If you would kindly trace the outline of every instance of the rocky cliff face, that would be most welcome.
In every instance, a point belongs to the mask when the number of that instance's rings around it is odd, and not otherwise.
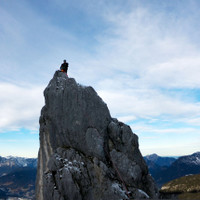
[[[68,78],[65,73],[57,71],[44,92],[45,98],[45,106],[42,108],[40,120],[40,148],[38,158],[38,170],[36,186],[36,200],[115,200],[137,198],[156,198],[156,188],[146,166],[138,147],[138,137],[131,131],[130,127],[121,122],[116,119],[111,118],[108,108],[92,87],[84,87],[80,85],[72,78]]]

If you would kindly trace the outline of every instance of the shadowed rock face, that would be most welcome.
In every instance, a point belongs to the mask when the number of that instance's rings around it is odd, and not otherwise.
[[[65,73],[57,71],[44,92],[45,98],[45,106],[42,108],[40,120],[40,148],[38,156],[38,169],[36,187],[36,200],[43,200],[112,200],[129,199],[123,183],[123,181],[130,192],[129,197],[138,198],[156,198],[156,189],[152,179],[148,172],[147,167],[142,157],[138,147],[138,137],[131,131],[130,127],[120,122],[116,119],[111,118],[108,108],[92,87],[84,87],[80,85],[72,78],[68,78]]]

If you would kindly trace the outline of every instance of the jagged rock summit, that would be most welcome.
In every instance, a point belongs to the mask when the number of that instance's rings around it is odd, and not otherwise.
[[[156,188],[145,163],[139,150],[137,135],[132,132],[129,126],[111,117],[107,106],[98,95],[92,87],[85,87],[78,84],[73,78],[68,78],[64,72],[56,71],[53,78],[47,87],[44,92],[45,100],[45,106],[42,108],[40,120],[40,147],[38,157],[38,167],[36,187],[36,200],[116,200],[137,198],[140,199],[156,198]]]

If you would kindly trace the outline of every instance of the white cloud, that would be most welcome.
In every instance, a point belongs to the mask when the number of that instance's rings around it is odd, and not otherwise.
[[[177,20],[171,16],[170,17],[164,13],[154,13],[146,8],[137,7],[126,13],[124,11],[104,13],[104,17],[111,23],[111,28],[98,38],[100,43],[97,50],[98,56],[93,58],[97,61],[92,64],[94,68],[92,79],[96,80],[95,86],[100,95],[108,105],[113,116],[129,121],[129,119],[143,119],[160,118],[163,120],[173,120],[191,124],[191,118],[197,126],[197,121],[200,111],[200,104],[195,97],[187,97],[184,92],[184,89],[200,88],[200,83],[199,79],[200,71],[200,61],[199,57],[200,53],[199,49],[196,44],[191,38],[190,31],[184,31],[184,27],[187,27],[190,22],[182,16]],[[183,89],[183,92],[176,93],[173,89]]]
[[[38,129],[39,121],[40,111],[43,105],[44,105],[43,96],[42,97],[44,87],[40,86],[40,87],[35,86],[23,87],[7,83],[0,83],[0,89],[1,97],[0,104],[1,106],[0,111],[1,109],[0,116],[0,131],[15,130],[22,128],[26,128],[29,129],[34,130]]]
[[[146,118],[148,119],[158,117],[164,117],[167,119],[173,120],[175,119],[195,117],[199,115],[200,111],[200,103],[188,102],[183,99],[169,96],[166,94],[156,90],[142,89],[120,89],[118,90],[103,90],[98,92],[103,99],[108,105],[111,111],[112,115],[117,116],[132,116],[136,118]]]
[[[122,116],[118,117],[118,120],[124,122],[124,123],[132,121],[136,119],[136,117],[134,116],[129,115],[131,116]]]
[[[199,128],[191,127],[183,127],[172,128],[164,127],[163,125],[162,129],[159,125],[148,125],[143,123],[143,124],[138,123],[134,123],[131,127],[134,132],[139,133],[139,136],[140,134],[142,138],[147,138],[150,136],[146,136],[147,133],[151,134],[150,138],[151,137],[156,137],[164,135],[169,135],[167,136],[176,138],[177,136],[175,135],[179,135],[178,138],[181,135],[192,134],[196,134],[200,136]],[[173,125],[171,126],[173,127]]]
[[[171,60],[168,61],[164,63],[160,63],[152,67],[144,73],[144,75],[141,79],[142,82],[146,82],[146,84],[150,84],[153,87],[175,88],[200,88],[200,82],[199,78],[200,74],[200,62],[199,55],[194,56],[190,57],[185,56]]]
[[[188,118],[184,120],[183,121],[191,125],[196,126],[200,126],[200,117],[199,116],[195,118]]]

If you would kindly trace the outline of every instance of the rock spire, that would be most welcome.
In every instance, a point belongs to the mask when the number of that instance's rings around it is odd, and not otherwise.
[[[147,166],[139,150],[138,139],[137,135],[133,133],[129,126],[111,117],[107,106],[92,87],[85,87],[80,85],[72,78],[68,78],[64,72],[56,71],[53,78],[47,87],[44,92],[45,100],[45,105],[42,109],[40,119],[40,147],[38,157],[38,166],[36,188],[36,200],[114,200],[138,198],[140,199],[149,198],[156,198],[156,188],[152,179],[148,172]]]

